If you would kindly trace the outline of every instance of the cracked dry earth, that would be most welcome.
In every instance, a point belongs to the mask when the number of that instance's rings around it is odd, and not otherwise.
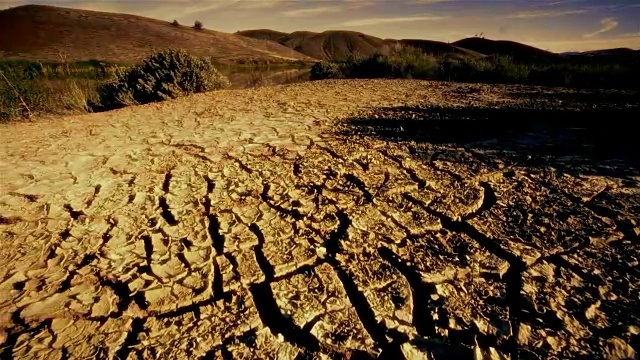
[[[416,143],[340,133],[345,118],[380,108],[415,104],[463,107],[484,103],[492,106],[523,101],[509,95],[516,87],[439,83],[405,80],[357,80],[316,82],[269,88],[224,91],[106,113],[0,126],[2,143],[0,209],[0,359],[439,359],[634,358],[640,349],[639,256],[640,193],[637,177],[561,172],[554,168],[486,158],[480,152],[444,144],[421,144],[421,151],[431,152],[430,158],[414,157]]]

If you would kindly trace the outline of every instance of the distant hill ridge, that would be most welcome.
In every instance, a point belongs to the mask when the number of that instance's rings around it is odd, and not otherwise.
[[[512,41],[504,40],[494,40],[478,37],[470,37],[452,43],[453,45],[488,55],[499,55],[510,56],[517,60],[536,61],[544,61],[557,60],[559,56],[558,54],[544,50],[528,45]]]
[[[482,54],[447,43],[436,41],[416,39],[383,39],[355,31],[333,30],[321,32],[298,31],[290,33],[281,32],[268,29],[256,29],[236,32],[235,34],[257,39],[273,41],[309,56],[323,60],[344,60],[351,55],[358,54],[362,56],[370,56],[386,45],[392,45],[398,43],[420,48],[429,53],[442,54],[456,54],[476,57]]]
[[[256,39],[270,40],[290,48],[296,51],[317,59],[328,60],[344,60],[350,55],[357,53],[364,56],[368,56],[372,55],[384,45],[388,43],[384,40],[376,37],[353,31],[345,31],[331,30],[320,33],[304,31],[298,31],[290,33],[284,33],[266,29],[235,32],[235,34]]]
[[[517,42],[504,40],[493,40],[477,37],[462,39],[452,43],[419,39],[384,39],[355,31],[333,30],[321,32],[297,31],[289,33],[266,29],[245,30],[231,34],[207,29],[197,30],[188,25],[173,26],[169,22],[140,16],[42,5],[24,5],[0,11],[0,59],[13,59],[47,61],[59,61],[61,53],[67,61],[97,60],[115,62],[132,62],[140,60],[156,50],[169,47],[181,48],[195,55],[211,56],[216,61],[229,63],[262,62],[272,63],[298,61],[309,63],[319,60],[343,60],[354,54],[369,56],[394,44],[402,44],[420,48],[426,53],[467,58],[478,58],[494,55],[507,55],[524,62],[553,62],[571,58],[593,59],[605,56],[636,63],[640,57],[640,51],[625,48],[598,50],[580,53],[558,54]]]
[[[366,56],[370,56],[383,46],[398,43],[423,49],[427,53],[442,55],[453,54],[475,58],[490,55],[508,55],[518,60],[552,61],[558,59],[560,55],[514,41],[493,40],[477,37],[466,38],[452,43],[419,39],[382,39],[361,33],[350,31],[327,31],[319,33],[300,31],[288,33],[265,29],[238,31],[236,34],[256,39],[270,40],[286,46],[311,57],[326,60],[343,60],[350,54],[356,53]]]

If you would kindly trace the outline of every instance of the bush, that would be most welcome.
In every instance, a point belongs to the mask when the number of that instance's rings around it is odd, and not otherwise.
[[[451,56],[446,55],[435,57],[425,53],[420,49],[396,44],[382,47],[379,51],[367,58],[353,56],[342,62],[315,64],[311,71],[312,79],[337,77],[356,78],[408,78],[487,83],[530,84],[560,86],[637,88],[638,68],[628,64],[610,63],[588,63],[582,64],[568,61],[549,63],[524,63],[515,61],[512,57],[495,55],[482,58]]]
[[[438,66],[436,59],[428,55],[418,48],[401,46],[397,46],[392,49],[388,55],[383,55],[379,54],[375,56],[378,63],[382,65],[380,68],[383,72],[377,75],[383,77],[392,77],[411,78],[424,79],[431,78],[435,73]]]
[[[29,63],[26,67],[23,72],[24,76],[29,80],[33,80],[37,79],[42,76],[43,76],[44,72],[44,68],[42,64],[38,62],[34,62],[36,63]]]
[[[11,80],[0,77],[0,122],[17,118],[28,118],[36,112],[42,112],[45,110],[47,94],[43,88],[35,86],[35,82],[26,80],[12,79]]]
[[[171,22],[172,26],[177,27],[180,25],[178,21],[177,20],[173,20],[172,24]]]
[[[496,77],[494,64],[490,61],[483,59],[474,60],[474,59],[461,60],[453,59],[447,59],[442,62],[437,78],[440,79],[452,81],[475,82],[499,82],[499,76]]]
[[[372,56],[367,58],[360,56],[356,54],[351,56],[346,60],[338,63],[317,63],[311,70],[311,79],[317,79],[336,78],[340,77],[353,78],[414,78],[425,79],[433,77],[438,69],[438,64],[436,59],[415,48],[397,45],[390,47],[386,47]]]
[[[202,30],[203,28],[203,23],[201,21],[197,20],[196,20],[193,27],[198,30]]]
[[[128,69],[119,69],[111,80],[99,87],[100,104],[106,109],[111,109],[129,105],[150,103],[178,97],[183,95],[221,89],[229,85],[228,79],[218,72],[210,60],[205,58],[198,58],[178,49],[167,49],[154,54],[144,60],[142,64]]]
[[[90,67],[96,65],[98,61],[50,64],[37,62],[17,61],[0,61],[0,122],[22,118],[28,118],[45,114],[63,114],[89,112],[89,101],[97,101],[95,68]]]
[[[341,69],[339,64],[330,62],[316,62],[312,67],[310,71],[310,76],[311,80],[333,79],[340,78],[344,77]]]

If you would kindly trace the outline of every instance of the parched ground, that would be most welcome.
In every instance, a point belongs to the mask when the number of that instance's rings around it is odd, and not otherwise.
[[[615,92],[588,93],[528,87],[453,84],[406,80],[320,81],[252,90],[229,90],[162,103],[78,117],[1,125],[0,192],[0,359],[387,359],[546,358],[633,359],[640,350],[640,185],[637,136],[626,123],[638,118],[638,94]]]

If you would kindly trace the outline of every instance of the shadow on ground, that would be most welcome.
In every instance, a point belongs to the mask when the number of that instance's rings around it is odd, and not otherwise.
[[[559,90],[551,88],[546,91],[541,91],[540,88],[523,86],[519,89],[516,87],[509,92],[509,97],[516,99],[536,101],[544,101],[554,103],[564,103],[569,106],[575,105],[590,106],[596,105],[596,107],[622,107],[626,105],[638,104],[640,94],[634,91],[614,90],[585,90],[567,89]],[[538,106],[543,104],[538,102]]]
[[[550,92],[513,92],[498,106],[447,107],[427,105],[379,108],[368,111],[364,115],[346,119],[343,135],[365,137],[406,145],[410,155],[427,160],[443,160],[458,163],[460,168],[471,169],[478,161],[491,167],[515,166],[534,171],[551,167],[573,176],[588,175],[612,176],[630,180],[623,188],[637,187],[640,174],[640,143],[636,129],[640,116],[640,97],[623,94],[606,93],[601,97],[596,93]],[[584,293],[568,295],[564,307],[589,328],[592,334],[589,340],[579,345],[580,351],[599,348],[605,339],[624,338],[630,326],[637,324],[637,272],[633,268],[637,258],[636,246],[638,238],[635,207],[637,203],[637,192],[609,193],[606,189],[596,197],[583,203],[579,200],[565,206],[586,206],[594,215],[611,220],[624,236],[621,240],[608,242],[607,248],[592,246],[588,240],[582,250],[573,250],[547,258],[558,270],[574,272],[585,280]],[[445,345],[413,338],[412,345],[435,354],[440,349],[445,355],[433,358],[473,358],[474,342],[484,349],[492,347],[519,359],[548,358],[548,348],[521,344],[513,337],[502,343],[474,328],[455,332],[449,330]],[[520,288],[524,280],[518,275],[501,277],[507,284],[507,297],[495,301],[507,301],[515,319],[514,334],[518,334],[519,325],[526,325],[544,333],[571,331],[559,314],[548,309],[543,312],[527,303]],[[593,289],[610,285],[619,296],[601,300],[601,308],[607,319],[605,323],[583,317]],[[490,244],[492,238],[466,221],[450,221],[442,226],[463,232],[482,244]],[[532,216],[545,213],[559,213],[566,210],[552,206],[544,208],[533,200],[529,208],[523,207],[522,213]],[[502,199],[504,204],[492,211],[493,215],[504,214],[500,219],[510,219],[507,211],[515,199]],[[635,333],[624,340],[637,352],[640,348],[640,337]],[[562,354],[583,358],[570,351]],[[481,93],[470,88],[469,94]],[[580,236],[580,229],[575,228],[575,235]],[[548,241],[558,241],[550,235]],[[536,282],[526,286],[538,286]],[[572,262],[585,265],[574,266]]]
[[[603,175],[621,177],[640,175],[640,143],[635,129],[640,121],[640,106],[627,104],[571,102],[567,94],[563,94],[566,108],[533,99],[496,108],[484,107],[450,107],[428,106],[380,108],[367,115],[347,119],[344,134],[369,136],[387,141],[414,142],[416,146],[411,147],[413,155],[433,158],[439,148],[448,152],[447,158],[456,158],[451,152],[470,153],[485,163],[496,165],[500,163],[509,166],[542,167],[553,167],[562,172],[580,175]]]

